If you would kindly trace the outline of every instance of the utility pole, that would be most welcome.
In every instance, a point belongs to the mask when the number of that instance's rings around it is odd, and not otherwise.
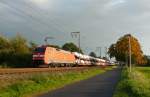
[[[99,49],[100,59],[101,57],[101,47],[97,47],[98,51]]]
[[[131,36],[127,37],[129,38],[128,42],[129,40],[129,69],[131,73],[131,60],[132,62],[131,57]]]
[[[127,68],[128,66],[128,51],[126,51],[125,54],[125,62]]]
[[[71,32],[71,36],[73,37],[73,36],[77,37],[78,35],[78,44],[79,52],[81,53],[80,40],[80,32]]]
[[[105,58],[107,58],[107,47],[105,47]]]

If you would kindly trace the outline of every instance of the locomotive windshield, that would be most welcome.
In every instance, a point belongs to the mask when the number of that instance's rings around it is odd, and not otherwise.
[[[46,48],[36,48],[34,52],[45,52]]]

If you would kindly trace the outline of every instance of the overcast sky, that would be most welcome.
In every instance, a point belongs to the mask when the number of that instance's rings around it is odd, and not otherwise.
[[[84,52],[88,53],[90,51],[96,51],[96,47],[102,47],[104,53],[104,47],[109,47],[112,43],[116,42],[119,37],[127,33],[131,33],[138,38],[141,44],[145,54],[150,55],[150,44],[149,46],[150,38],[150,0],[0,0],[0,33],[8,37],[13,36],[18,32],[28,39],[29,41],[33,41],[39,44],[44,44],[44,37],[51,36],[56,39],[50,40],[49,39],[49,43],[60,45],[65,44],[63,43],[73,41],[71,42],[77,43],[77,39],[71,37],[70,31],[71,32],[81,31],[81,46]]]

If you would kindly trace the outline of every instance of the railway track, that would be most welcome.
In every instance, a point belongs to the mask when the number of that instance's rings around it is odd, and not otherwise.
[[[61,67],[59,68],[20,68],[6,69],[0,69],[0,75],[4,75],[19,74],[33,73],[48,72],[61,72],[72,71],[83,70],[93,68],[97,68],[95,67]]]

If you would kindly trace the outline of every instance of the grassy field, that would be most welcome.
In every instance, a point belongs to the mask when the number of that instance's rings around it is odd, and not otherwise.
[[[128,69],[124,69],[122,72],[121,80],[117,87],[116,92],[115,92],[113,97],[150,97],[150,67],[134,67],[131,73],[130,73]]]
[[[96,69],[92,69],[81,71],[76,71],[60,73],[42,73],[38,74],[22,75],[21,77],[16,75],[16,76],[9,78],[8,79],[4,81],[0,80],[1,85],[0,88],[0,97],[26,97],[37,96],[35,95],[39,94],[52,90],[59,88],[71,83],[86,79],[96,75],[104,72],[108,70],[110,70],[113,68],[108,68],[102,69],[98,68]]]

